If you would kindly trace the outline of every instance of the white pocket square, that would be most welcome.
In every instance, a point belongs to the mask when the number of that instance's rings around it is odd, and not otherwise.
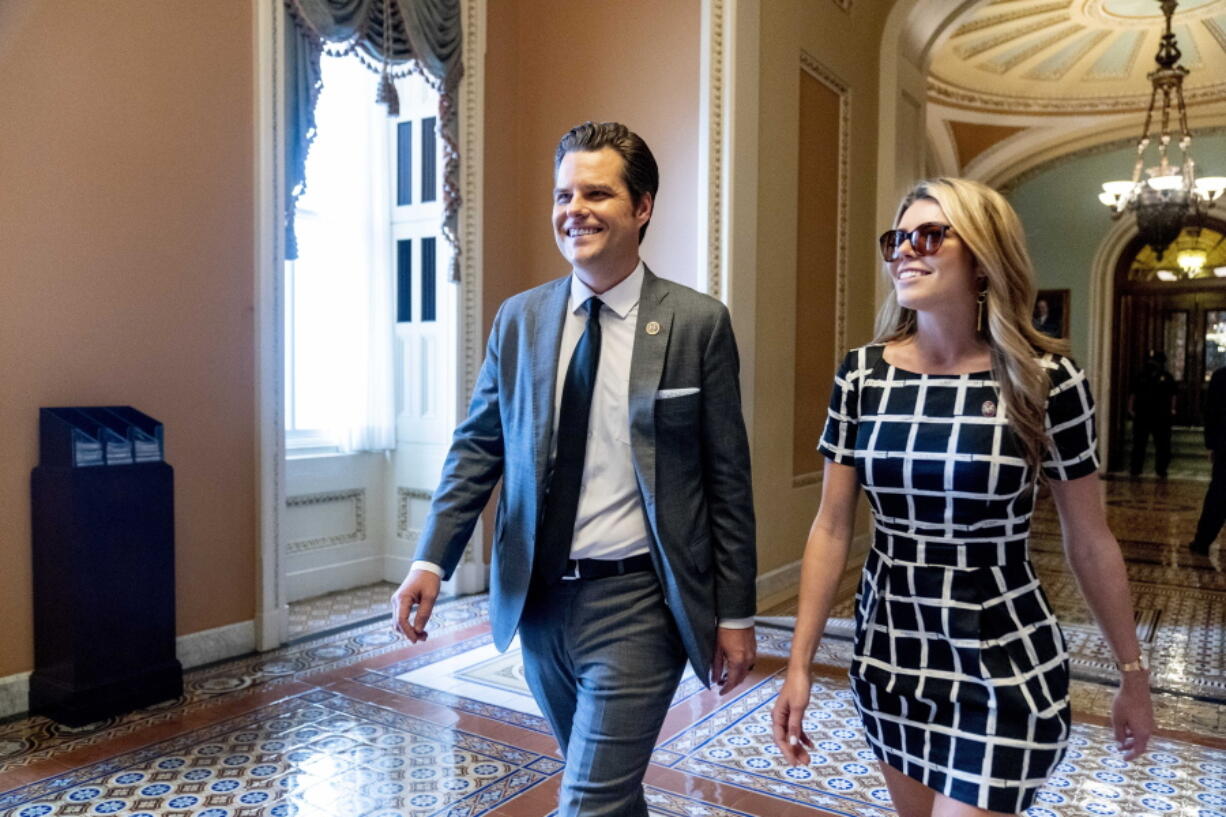
[[[684,388],[663,389],[656,391],[656,400],[663,400],[677,398],[699,393],[700,387],[686,387]]]

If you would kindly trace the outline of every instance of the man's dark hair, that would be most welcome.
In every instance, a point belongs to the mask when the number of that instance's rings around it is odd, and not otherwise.
[[[587,121],[570,129],[560,140],[555,155],[555,172],[567,153],[579,151],[598,151],[605,148],[611,148],[620,155],[623,161],[622,177],[631,197],[633,205],[637,208],[645,194],[650,194],[654,204],[659,184],[659,173],[657,164],[649,148],[643,139],[621,123]],[[651,218],[640,228],[639,239],[641,244]]]

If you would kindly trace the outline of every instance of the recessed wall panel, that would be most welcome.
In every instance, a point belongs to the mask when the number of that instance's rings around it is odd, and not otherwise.
[[[793,445],[793,478],[815,475],[821,471],[821,456],[815,449],[824,424],[836,357],[840,226],[839,185],[842,101],[838,93],[806,70],[800,70],[799,145],[796,211],[797,215],[797,264],[796,268]]]

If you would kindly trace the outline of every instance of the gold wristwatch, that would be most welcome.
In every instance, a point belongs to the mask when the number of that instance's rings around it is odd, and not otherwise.
[[[1141,653],[1138,658],[1132,661],[1124,663],[1116,662],[1115,665],[1118,671],[1123,672],[1149,670],[1149,663],[1144,653]]]

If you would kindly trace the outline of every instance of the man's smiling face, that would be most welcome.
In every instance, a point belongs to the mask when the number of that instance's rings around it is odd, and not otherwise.
[[[623,178],[624,160],[612,147],[594,151],[573,151],[564,155],[557,168],[553,198],[553,222],[555,238],[561,253],[577,271],[595,280],[616,282],[631,272],[638,262],[639,230],[651,217],[652,197],[647,193],[635,204]]]

